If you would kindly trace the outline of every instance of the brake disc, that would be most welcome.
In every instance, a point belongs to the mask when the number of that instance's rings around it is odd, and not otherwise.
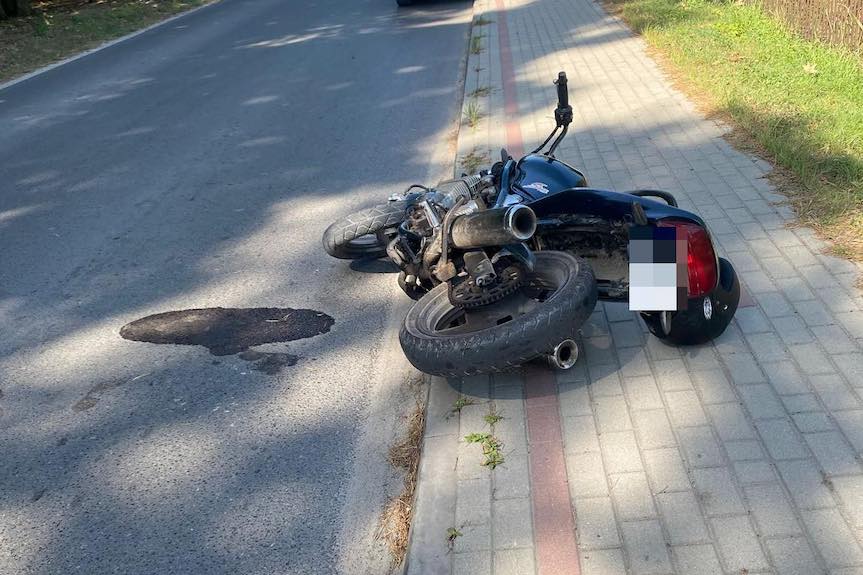
[[[452,305],[466,309],[476,308],[496,302],[515,292],[525,284],[526,276],[519,265],[510,265],[499,272],[493,284],[481,287],[476,284],[474,278],[469,277],[457,284],[450,283],[448,293],[449,300]]]

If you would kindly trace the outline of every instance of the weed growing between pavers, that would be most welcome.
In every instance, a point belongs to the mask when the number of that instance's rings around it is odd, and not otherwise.
[[[484,86],[476,89],[469,94],[469,98],[476,98],[487,97],[491,92],[491,88],[488,86]]]
[[[465,110],[464,116],[467,123],[471,128],[475,128],[482,117],[481,107],[475,99],[471,99],[468,103]]]
[[[479,167],[487,163],[487,157],[485,154],[479,153],[475,149],[461,159],[460,163],[463,169],[469,174],[473,174],[478,173]]]
[[[491,432],[480,432],[467,434],[464,439],[469,443],[478,443],[482,448],[484,459],[481,464],[489,467],[493,469],[502,464],[505,460],[501,451],[503,444],[500,440],[493,435],[495,424],[502,420],[503,416],[496,411],[494,405],[492,405],[488,414],[484,415],[484,420],[491,428]]]
[[[484,416],[484,419],[488,425],[493,426],[501,420],[504,417],[493,410],[490,413]]]
[[[457,537],[459,537],[464,534],[455,527],[451,527],[447,529],[447,544],[451,550]]]
[[[484,457],[482,465],[487,466],[493,469],[502,464],[505,460],[500,450],[503,446],[502,442],[490,433],[472,433],[465,436],[465,440],[469,443],[478,443],[481,445]]]
[[[483,36],[481,35],[479,36],[473,36],[471,39],[470,49],[470,53],[474,55],[479,55],[484,49],[482,45],[482,40]]]
[[[475,402],[471,397],[461,396],[454,402],[450,414],[456,414],[460,413],[463,408],[474,404]]]
[[[403,490],[400,495],[391,499],[382,513],[379,524],[377,537],[385,542],[391,554],[394,567],[402,564],[406,554],[412,515],[412,508],[416,486],[421,445],[423,435],[425,414],[423,405],[417,401],[415,408],[407,420],[408,428],[405,437],[390,448],[388,460],[393,467],[404,471]]]

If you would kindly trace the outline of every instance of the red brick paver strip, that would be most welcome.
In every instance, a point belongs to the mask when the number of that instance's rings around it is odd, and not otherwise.
[[[525,368],[525,400],[527,416],[530,475],[537,571],[541,575],[580,575],[578,552],[575,536],[575,524],[569,494],[556,384],[553,373],[547,369],[529,366]]]
[[[502,86],[504,97],[504,108],[506,132],[506,145],[510,154],[516,159],[520,158],[524,153],[524,148],[520,125],[519,111],[508,27],[506,19],[506,9],[504,5],[504,0],[495,0],[499,48],[499,56]]]

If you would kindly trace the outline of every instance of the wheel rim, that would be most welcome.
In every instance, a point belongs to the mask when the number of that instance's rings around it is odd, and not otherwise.
[[[356,251],[362,251],[377,250],[381,248],[381,246],[377,235],[373,234],[368,234],[352,239],[347,243],[347,247]]]
[[[389,230],[382,230],[372,234],[368,234],[351,239],[345,245],[345,249],[350,253],[357,255],[380,255],[385,252],[386,246],[393,231]]]
[[[530,313],[556,297],[569,278],[569,270],[553,266],[545,266],[544,269],[528,272],[525,284],[514,293],[497,302],[477,308],[465,309],[451,305],[445,289],[438,295],[430,313],[426,314],[420,328],[429,335],[436,337],[459,336],[499,327]]]

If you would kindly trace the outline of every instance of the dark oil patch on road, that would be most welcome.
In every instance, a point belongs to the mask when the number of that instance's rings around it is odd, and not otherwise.
[[[267,343],[292,341],[311,337],[328,332],[335,321],[331,316],[314,310],[285,308],[205,308],[166,312],[145,317],[134,321],[121,328],[120,335],[127,340],[164,344],[203,345],[215,356],[229,355],[247,351],[250,347]]]

